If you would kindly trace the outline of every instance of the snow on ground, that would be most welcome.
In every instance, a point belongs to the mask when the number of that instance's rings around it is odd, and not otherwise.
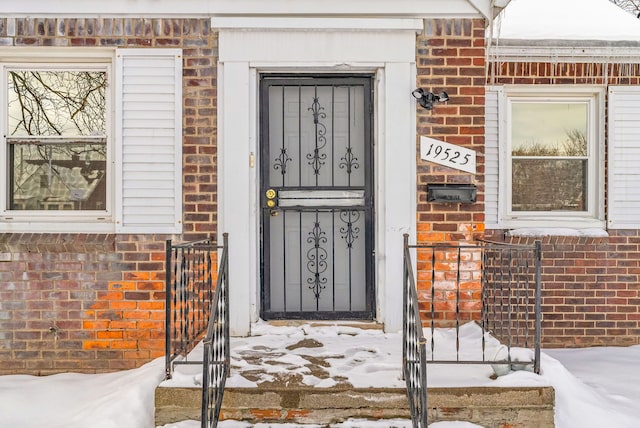
[[[0,376],[0,428],[79,428],[83,427],[102,428],[133,428],[154,427],[154,389],[164,377],[164,358],[159,358],[138,369],[111,373],[90,375],[74,373],[69,373],[40,377],[21,375]]]
[[[640,346],[623,348],[610,347],[543,351],[541,364],[542,370],[540,377],[526,370],[511,372],[494,380],[488,378],[492,371],[491,366],[467,366],[441,365],[428,367],[429,386],[518,386],[551,385],[556,389],[556,428],[599,428],[603,427],[636,428],[640,426]],[[0,427],[27,428],[154,428],[153,405],[154,390],[164,376],[164,362],[161,357],[138,369],[114,373],[90,375],[71,373],[40,377],[22,375],[0,376]],[[229,384],[248,385],[252,382],[242,376],[243,370],[253,370],[252,363],[241,365],[242,355],[264,349],[282,363],[273,366],[287,372],[300,364],[299,360],[312,351],[330,365],[326,368],[333,378],[345,378],[356,386],[403,386],[399,376],[400,335],[345,326],[313,327],[309,325],[294,327],[277,327],[259,323],[253,331],[260,336],[248,338],[232,338],[232,357],[235,367]],[[337,428],[407,428],[411,425],[409,420],[373,421],[352,420],[333,426]],[[479,340],[479,329],[471,324],[462,327],[462,349],[469,343]],[[325,387],[333,384],[299,368],[301,378],[310,385]],[[436,330],[434,337],[439,345],[452,347],[450,330]],[[431,428],[469,428],[478,426],[462,422],[432,423]],[[281,424],[256,424],[254,428],[316,428],[312,425]],[[163,428],[197,428],[200,424],[192,420],[168,425]],[[222,428],[246,428],[251,425],[236,421],[224,421],[218,425]],[[197,374],[185,374],[177,383],[197,384]],[[303,340],[308,345],[314,343],[323,345],[304,348],[304,353],[291,344],[298,344]],[[502,345],[490,341],[489,346],[498,356],[503,350]],[[273,372],[264,372],[265,379],[278,374]]]
[[[626,397],[640,405],[640,380],[638,376],[640,372],[640,345],[630,347],[607,347],[576,349],[560,349],[548,350],[544,352],[551,357],[562,362],[566,369],[574,375],[585,382],[589,387],[599,390],[602,394],[614,397]]]

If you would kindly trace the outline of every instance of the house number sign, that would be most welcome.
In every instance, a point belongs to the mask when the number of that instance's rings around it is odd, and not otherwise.
[[[476,152],[472,150],[427,137],[420,136],[420,147],[421,159],[459,170],[474,174],[476,173]]]

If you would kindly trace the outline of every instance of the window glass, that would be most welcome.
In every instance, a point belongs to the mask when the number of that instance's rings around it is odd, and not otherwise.
[[[7,72],[7,137],[9,160],[9,210],[106,210],[106,163],[107,159],[106,118],[106,103],[107,73],[103,70],[50,70],[12,69]]]
[[[588,110],[589,106],[587,102],[538,102],[516,101],[511,104],[511,168],[512,182],[511,211],[571,211],[575,212],[587,210],[589,145],[588,138]]]

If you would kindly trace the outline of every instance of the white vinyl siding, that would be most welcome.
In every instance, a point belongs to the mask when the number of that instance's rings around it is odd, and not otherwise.
[[[609,97],[608,180],[608,227],[612,229],[640,229],[640,87],[630,87],[610,86],[608,93]]]
[[[116,100],[115,111],[117,148],[116,153],[116,233],[180,233],[182,226],[182,169],[181,165],[182,129],[182,64],[181,51],[173,49],[121,49],[116,51]]]
[[[486,227],[490,229],[499,227],[499,155],[500,115],[500,101],[502,94],[502,89],[499,87],[487,87],[485,93],[485,217]]]

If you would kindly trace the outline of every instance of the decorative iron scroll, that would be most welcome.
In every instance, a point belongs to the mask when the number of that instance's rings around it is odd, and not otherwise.
[[[360,231],[360,228],[353,225],[358,222],[360,218],[360,212],[356,210],[341,210],[340,213],[340,220],[347,225],[340,227],[340,231],[342,239],[344,239],[347,244],[347,248],[352,248],[354,240],[358,239],[358,235]]]
[[[309,160],[308,164],[314,169],[314,175],[318,176],[320,172],[320,168],[324,165],[327,156],[326,153],[321,153],[321,151],[325,146],[327,141],[326,138],[326,126],[319,119],[326,119],[326,113],[323,113],[324,107],[320,106],[319,98],[314,96],[312,106],[308,110],[312,112],[313,117],[316,130],[316,136],[315,147],[312,153],[307,154],[306,156]]]
[[[309,285],[309,289],[313,291],[317,301],[322,291],[326,286],[327,278],[321,275],[326,271],[328,266],[327,262],[328,254],[326,250],[320,246],[327,243],[326,233],[321,228],[316,215],[316,220],[307,240],[312,246],[307,252],[307,269],[313,275],[306,280]]]
[[[288,156],[286,147],[281,147],[279,156],[275,158],[274,169],[279,170],[280,170],[283,177],[286,173],[286,166],[288,161],[289,163],[292,159]]]
[[[358,158],[353,155],[351,147],[347,147],[345,156],[341,157],[341,161],[338,166],[342,169],[346,169],[347,174],[350,175],[353,169],[359,169],[359,163],[357,162]]]

